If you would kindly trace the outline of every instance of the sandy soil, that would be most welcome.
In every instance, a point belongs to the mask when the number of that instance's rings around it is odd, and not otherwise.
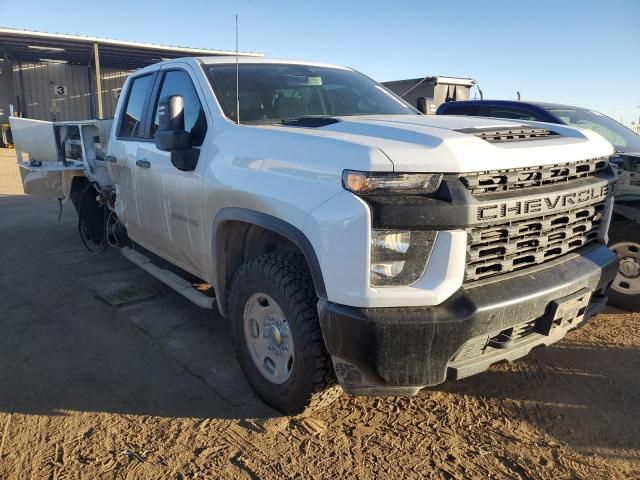
[[[479,376],[425,391],[411,399],[342,397],[338,404],[310,418],[282,417],[259,401],[248,389],[233,357],[224,320],[190,305],[130,265],[114,251],[94,258],[82,250],[75,230],[73,209],[65,207],[61,224],[57,222],[57,204],[23,196],[0,194],[0,479],[189,478],[269,479],[274,478],[568,478],[640,478],[640,314],[608,313],[599,316],[552,347],[537,350],[524,361],[499,365]]]
[[[16,157],[14,149],[8,149],[0,148],[0,195],[20,195],[24,193],[19,170],[16,163]]]

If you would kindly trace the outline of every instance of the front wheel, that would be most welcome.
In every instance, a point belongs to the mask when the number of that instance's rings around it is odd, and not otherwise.
[[[336,385],[333,367],[322,338],[317,311],[317,298],[309,270],[304,257],[294,252],[264,255],[242,265],[236,274],[229,293],[229,312],[233,325],[236,350],[241,365],[250,384],[264,401],[285,414],[307,413],[322,408],[336,399],[340,394],[340,388]]]
[[[609,290],[609,304],[619,308],[631,311],[640,310],[640,225],[632,222],[611,224],[609,233],[610,237],[609,248],[619,257],[619,266],[617,275]]]

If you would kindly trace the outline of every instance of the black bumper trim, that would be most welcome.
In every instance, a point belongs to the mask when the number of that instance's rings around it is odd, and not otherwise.
[[[604,291],[615,277],[617,270],[617,257],[601,244],[580,254],[570,253],[558,260],[500,277],[465,285],[441,305],[430,307],[356,308],[321,301],[319,305],[320,321],[326,346],[332,357],[338,379],[345,390],[353,394],[414,394],[422,387],[436,385],[446,380],[450,363],[456,354],[467,341],[476,337],[503,330],[524,322],[541,318],[549,314],[550,303],[584,289],[593,292],[592,302],[585,319],[603,307],[606,300]],[[473,373],[484,370],[496,361],[518,357],[504,350],[504,357],[473,367]],[[540,345],[561,339],[568,328],[548,336],[540,335]],[[522,350],[524,356],[536,344]],[[451,378],[461,378],[459,374]]]
[[[593,295],[591,302],[590,307],[584,317],[570,325],[556,328],[548,333],[547,335],[533,332],[513,344],[515,345],[504,350],[498,350],[494,349],[478,357],[465,360],[455,360],[449,363],[447,369],[447,380],[457,380],[471,376],[482,372],[488,369],[491,365],[503,361],[514,361],[527,355],[535,348],[542,346],[548,346],[562,339],[568,331],[581,327],[594,315],[601,312],[606,305],[607,297],[603,295]]]

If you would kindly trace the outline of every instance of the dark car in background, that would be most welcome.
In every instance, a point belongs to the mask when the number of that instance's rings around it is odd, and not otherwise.
[[[609,291],[609,303],[614,306],[629,310],[640,310],[640,136],[622,124],[603,114],[589,109],[554,103],[495,100],[469,100],[444,103],[435,112],[439,115],[453,115],[476,116],[528,121],[535,121],[568,125],[574,127],[590,129],[598,133],[614,146],[615,154],[611,159],[612,164],[618,175],[618,182],[616,186],[614,212],[609,233],[609,246],[618,256],[620,261],[618,274]]]

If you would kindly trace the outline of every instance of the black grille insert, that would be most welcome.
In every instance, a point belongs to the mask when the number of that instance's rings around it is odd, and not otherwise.
[[[485,194],[555,184],[593,176],[605,170],[608,164],[608,157],[601,157],[592,159],[543,166],[527,167],[516,169],[477,172],[460,175],[460,179],[466,188],[474,194]]]
[[[514,346],[520,341],[536,331],[536,324],[539,320],[531,320],[519,324],[496,333],[476,337],[466,342],[460,350],[454,357],[453,362],[462,362],[480,357],[484,354],[494,352],[497,350],[508,349]]]
[[[470,228],[466,230],[468,235],[467,254],[467,262],[465,280],[472,281],[505,273],[545,262],[591,243],[598,241],[605,208],[604,201],[594,204],[559,213],[528,219]]]

